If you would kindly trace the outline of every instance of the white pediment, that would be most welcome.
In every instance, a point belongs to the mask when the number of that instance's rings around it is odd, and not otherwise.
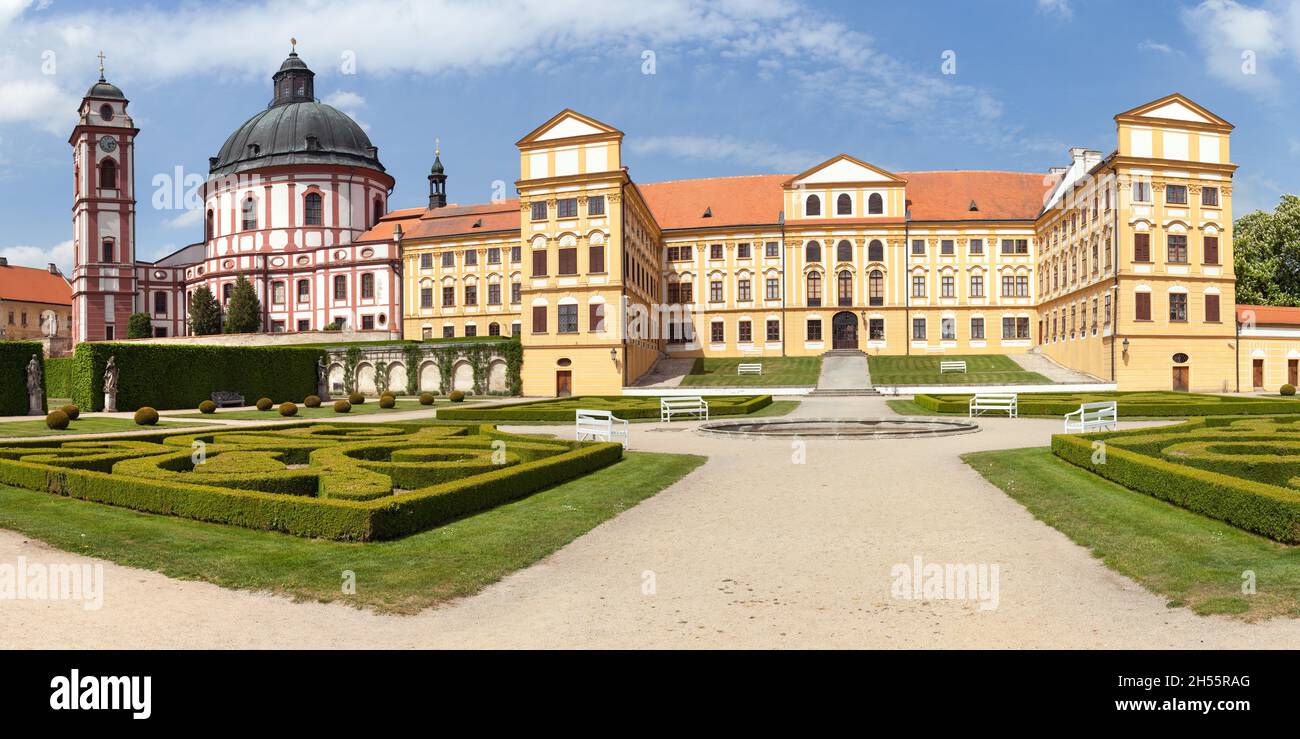
[[[574,116],[566,116],[553,124],[549,129],[537,136],[535,140],[540,141],[599,134],[608,132],[588,123]]]
[[[831,183],[868,183],[899,182],[898,178],[884,171],[848,156],[842,155],[796,177],[792,182],[797,185],[811,185]]]
[[[1172,101],[1161,106],[1140,114],[1140,117],[1148,117],[1204,123],[1212,123],[1212,121],[1186,105],[1177,101]]]

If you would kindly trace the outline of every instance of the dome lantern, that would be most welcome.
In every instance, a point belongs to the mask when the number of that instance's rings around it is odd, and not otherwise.
[[[271,107],[296,102],[314,102],[314,74],[299,57],[296,52],[296,39],[291,39],[291,52],[282,64],[279,70],[273,77],[273,96]]]

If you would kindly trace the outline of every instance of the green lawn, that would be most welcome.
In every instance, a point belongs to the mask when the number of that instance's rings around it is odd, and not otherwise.
[[[470,595],[512,572],[536,562],[586,532],[676,482],[704,462],[704,457],[630,452],[620,462],[558,486],[427,531],[391,541],[358,544],[300,538],[288,535],[150,514],[38,492],[0,486],[0,528],[11,529],[64,550],[155,571],[179,579],[207,581],[224,587],[274,592],[304,600],[345,602],[386,612],[413,613],[449,599]],[[356,594],[342,593],[343,572],[355,572]]]
[[[872,385],[945,385],[982,384],[989,385],[1012,384],[1050,384],[1050,380],[1042,375],[1026,371],[1005,355],[910,355],[906,356],[868,356]],[[951,372],[939,374],[940,361],[966,361],[968,371],[964,374]]]
[[[758,357],[754,358],[702,358],[696,362],[692,372],[682,379],[681,386],[718,387],[748,387],[815,386],[819,379],[821,368],[821,357]],[[737,368],[740,363],[762,363],[763,375],[737,375]]]
[[[1119,416],[1126,418],[1180,418],[1205,416],[1267,415],[1300,413],[1300,401],[1293,397],[1271,396],[1229,396],[1168,391],[1127,391],[1123,392],[1041,392],[1019,394],[1017,415],[1030,416],[1058,417],[1073,411],[1085,402],[1116,401]],[[912,401],[930,414],[967,415],[970,392],[954,394],[919,394]]]
[[[1277,616],[1300,616],[1300,547],[1284,545],[1117,485],[1055,457],[1047,448],[972,453],[963,457],[974,469],[1030,511],[1038,519],[1054,527],[1101,559],[1105,565],[1169,600],[1169,607],[1187,607],[1200,614],[1230,614],[1248,621]],[[1257,593],[1243,594],[1243,572],[1254,572]]]
[[[774,400],[768,405],[744,416],[748,418],[786,416],[799,406],[800,400]],[[511,420],[499,422],[501,426],[553,426],[560,422],[549,420]],[[660,417],[635,418],[627,419],[631,424],[660,423]],[[566,419],[563,423],[572,423],[572,419]]]
[[[70,424],[67,430],[52,430],[47,427],[44,418],[0,423],[0,438],[9,438],[59,436],[146,430],[159,427],[138,426],[130,418],[98,417],[89,417],[83,416]],[[175,424],[160,424],[160,426],[173,425],[180,427],[204,426],[205,424],[179,422]]]
[[[509,423],[517,421],[538,421],[552,423],[573,423],[576,410],[606,410],[623,420],[646,419],[658,420],[661,415],[661,396],[607,396],[585,395],[533,401],[500,406],[442,409],[439,413],[439,420],[462,421],[488,421],[498,423]],[[773,403],[771,395],[719,396],[707,396],[710,416],[748,415]]]

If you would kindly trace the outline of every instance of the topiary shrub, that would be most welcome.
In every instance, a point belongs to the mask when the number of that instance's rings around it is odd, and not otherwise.
[[[395,407],[396,401],[394,397],[386,395],[381,397],[379,401],[380,408],[390,409]]]
[[[48,414],[45,421],[48,428],[54,430],[62,430],[67,429],[70,423],[70,419],[68,415],[61,410],[55,410]]]
[[[435,394],[428,392],[424,392],[419,395],[419,400],[420,404],[428,406],[429,405],[433,405],[435,401]]]
[[[147,426],[156,425],[159,419],[159,415],[157,411],[151,407],[146,406],[137,410],[134,415],[134,422],[138,425]]]
[[[291,402],[284,402],[279,407],[279,415],[286,417],[290,417],[296,415],[298,411],[297,405]]]
[[[384,391],[380,396],[381,399],[385,397],[396,399],[396,394],[391,391]]]
[[[304,405],[309,408],[317,408],[321,406],[321,397],[314,395],[308,395],[304,401]]]
[[[361,405],[365,403],[366,398],[361,392],[354,392],[349,395],[348,402],[354,405]]]
[[[198,409],[202,414],[211,414],[216,413],[217,407],[216,403],[211,400],[204,400],[199,404]]]
[[[334,403],[334,411],[338,413],[349,413],[352,407],[349,401],[340,399]]]
[[[79,408],[74,404],[68,404],[59,409],[67,415],[70,420],[76,420],[79,416]]]
[[[266,411],[271,409],[274,404],[270,398],[266,397],[262,397],[257,400],[256,407],[259,411]]]
[[[1294,396],[1296,393],[1296,388],[1294,385],[1287,383],[1289,384],[1283,384],[1280,389],[1280,395],[1285,396]]]
[[[459,390],[455,390],[450,393],[448,397],[451,402],[457,402],[455,403],[463,402],[466,396],[464,392]]]

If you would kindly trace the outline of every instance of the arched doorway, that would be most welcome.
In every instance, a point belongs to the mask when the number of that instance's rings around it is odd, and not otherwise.
[[[833,349],[858,349],[858,318],[853,312],[845,311],[834,315],[832,322]]]

